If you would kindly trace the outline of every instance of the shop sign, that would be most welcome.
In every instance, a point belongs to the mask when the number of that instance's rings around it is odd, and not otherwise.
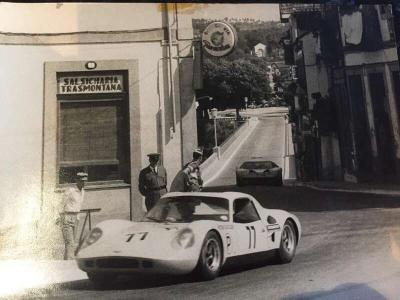
[[[233,26],[224,22],[213,22],[206,27],[202,34],[202,41],[203,49],[210,55],[219,57],[227,55],[233,51],[237,43],[237,36],[236,31]]]
[[[100,93],[119,93],[124,91],[123,86],[123,75],[97,75],[92,76],[63,76],[58,79],[58,94],[77,94]]]

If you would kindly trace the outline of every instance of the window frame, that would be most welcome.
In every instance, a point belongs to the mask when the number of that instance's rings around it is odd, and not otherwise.
[[[256,207],[256,206],[252,200],[248,198],[242,197],[241,198],[237,198],[233,201],[232,208],[232,222],[236,224],[248,224],[253,223],[259,221],[261,221],[261,218]],[[250,203],[254,210],[258,218],[259,219],[248,222],[243,223],[239,222],[235,222],[235,218],[234,218],[236,213],[235,212],[235,205],[237,200],[246,200]]]
[[[70,186],[74,182],[64,183],[60,183],[61,153],[61,107],[63,103],[98,103],[105,102],[110,103],[117,102],[121,102],[123,114],[123,128],[128,131],[125,134],[128,139],[125,148],[128,167],[128,177],[114,180],[103,180],[91,181],[86,183],[86,188],[96,188],[104,186],[130,186],[131,178],[130,155],[130,135],[129,130],[130,126],[129,101],[129,96],[128,92],[129,84],[128,72],[125,70],[105,70],[103,71],[90,71],[56,72],[57,84],[60,77],[67,76],[93,76],[122,75],[124,92],[110,93],[97,93],[65,94],[56,93],[57,105],[57,115],[56,158],[56,190]],[[91,164],[94,165],[106,165],[103,163],[99,164]],[[100,161],[104,162],[107,160],[102,160]],[[88,168],[85,164],[84,168]]]

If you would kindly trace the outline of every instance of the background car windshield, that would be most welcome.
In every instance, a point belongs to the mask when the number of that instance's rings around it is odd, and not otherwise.
[[[249,161],[243,163],[240,168],[245,169],[269,169],[273,168],[278,166],[274,163],[270,161]]]
[[[200,220],[211,220],[227,222],[229,218],[229,203],[227,199],[215,197],[193,196],[180,196],[178,197],[162,198],[157,203],[144,217],[144,221],[167,222],[181,222],[185,223]]]

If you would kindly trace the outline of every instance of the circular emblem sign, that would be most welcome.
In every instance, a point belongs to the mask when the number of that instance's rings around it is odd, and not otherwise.
[[[227,55],[232,52],[236,45],[237,41],[237,36],[236,31],[234,27],[224,22],[213,22],[206,27],[202,34],[202,43],[203,47],[210,55],[219,57]]]

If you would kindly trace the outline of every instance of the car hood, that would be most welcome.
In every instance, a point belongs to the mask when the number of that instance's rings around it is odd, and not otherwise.
[[[144,222],[131,222],[125,223],[108,221],[104,224],[100,223],[97,227],[103,231],[103,234],[99,240],[91,245],[80,249],[78,253],[78,258],[93,257],[116,256],[127,256],[144,257],[158,259],[165,259],[174,257],[180,254],[184,249],[176,243],[176,239],[181,230],[191,227],[189,223],[166,223]]]

